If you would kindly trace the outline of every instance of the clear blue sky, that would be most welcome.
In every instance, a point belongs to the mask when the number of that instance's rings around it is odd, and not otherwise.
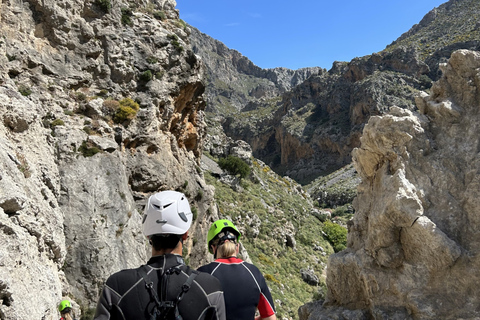
[[[220,41],[230,48],[238,51],[259,67],[264,68],[284,67],[292,69],[315,66],[330,69],[334,61],[349,61],[356,57],[368,55],[382,50],[423,18],[429,11],[447,1],[445,0],[301,0],[295,1],[275,0],[244,0],[240,1],[224,0],[176,0],[180,14],[180,18],[209,36]]]

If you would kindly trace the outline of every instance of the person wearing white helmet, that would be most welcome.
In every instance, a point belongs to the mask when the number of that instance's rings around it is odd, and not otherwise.
[[[143,220],[143,232],[152,246],[152,256],[147,264],[135,269],[126,269],[111,275],[107,280],[97,305],[95,320],[118,319],[126,320],[141,319],[174,319],[179,320],[202,319],[225,319],[225,306],[222,288],[218,279],[206,273],[196,271],[185,265],[182,256],[183,242],[187,239],[193,216],[187,199],[183,193],[172,191],[163,191],[150,196],[146,205]]]

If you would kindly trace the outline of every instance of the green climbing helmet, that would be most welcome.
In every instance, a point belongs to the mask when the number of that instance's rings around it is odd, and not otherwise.
[[[67,308],[71,309],[72,308],[71,304],[69,300],[62,300],[60,303],[58,308],[61,313],[64,311],[69,311],[65,309],[67,309]]]
[[[222,219],[214,222],[210,228],[208,232],[207,239],[207,243],[209,252],[213,254],[213,252],[211,246],[211,242],[218,234],[222,232],[222,230],[228,228],[233,230],[237,235],[237,242],[240,238],[241,234],[239,231],[232,222],[226,219]]]

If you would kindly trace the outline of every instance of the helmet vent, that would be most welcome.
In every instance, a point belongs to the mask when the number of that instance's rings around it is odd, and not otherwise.
[[[185,222],[189,221],[188,220],[184,212],[179,212],[178,214],[181,219]]]
[[[157,210],[161,210],[161,207],[155,204],[153,204],[151,205],[157,209]]]

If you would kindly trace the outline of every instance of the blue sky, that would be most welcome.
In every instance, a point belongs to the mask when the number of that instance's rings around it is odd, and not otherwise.
[[[237,50],[261,68],[285,67],[292,69],[316,66],[330,69],[334,61],[349,61],[356,57],[368,55],[382,50],[423,18],[429,11],[447,1],[445,0],[302,0],[295,1],[275,0],[244,0],[240,1],[224,0],[177,0],[177,8],[180,12],[180,18],[209,36],[222,42],[229,48]]]

